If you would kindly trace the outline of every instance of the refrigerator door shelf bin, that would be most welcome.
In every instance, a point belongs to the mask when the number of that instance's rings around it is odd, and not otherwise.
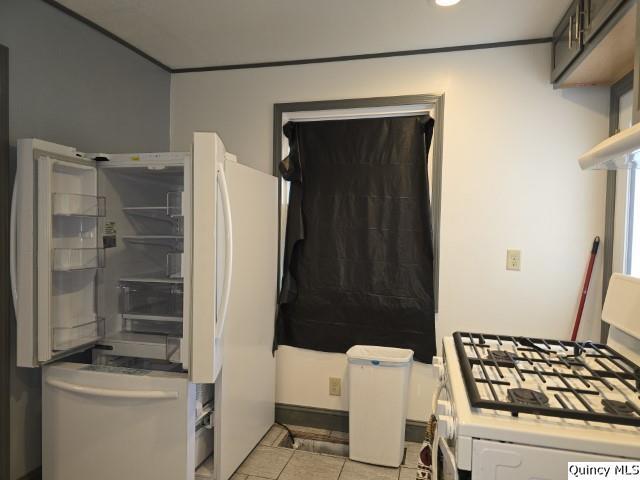
[[[52,194],[52,212],[54,216],[89,217],[104,217],[106,214],[106,204],[105,197],[92,195],[65,193],[58,192]]]
[[[91,269],[104,268],[105,260],[104,249],[100,248],[54,248],[52,258],[52,270],[56,272],[66,272]]]
[[[68,327],[53,327],[53,351],[61,351],[70,350],[81,346],[98,342],[104,335],[104,318],[97,318],[87,322]]]

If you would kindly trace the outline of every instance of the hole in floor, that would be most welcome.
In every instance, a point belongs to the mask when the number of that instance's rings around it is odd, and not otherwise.
[[[289,427],[296,443],[295,448],[292,442],[291,437],[287,434],[284,435],[278,446],[283,448],[294,449],[320,454],[325,454],[344,457],[349,457],[349,447],[348,434],[343,432],[317,431],[311,431],[304,429],[304,427],[297,428],[290,425]],[[403,465],[406,455],[406,447],[403,456]]]
[[[309,452],[333,455],[337,456],[348,457],[349,453],[348,435],[334,432],[313,432],[290,426],[291,433],[293,434],[296,444],[296,449]],[[280,447],[293,449],[294,446],[289,435],[285,435],[279,445]]]

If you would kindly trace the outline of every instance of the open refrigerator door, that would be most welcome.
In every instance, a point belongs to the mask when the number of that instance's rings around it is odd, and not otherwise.
[[[105,199],[97,194],[97,170],[94,162],[77,154],[74,149],[32,139],[18,141],[19,156],[12,215],[11,278],[17,317],[17,365],[24,367],[34,367],[65,357],[94,345],[104,336],[104,319],[99,316],[96,301],[97,277],[104,264],[104,251],[98,237],[99,219],[105,215]]]

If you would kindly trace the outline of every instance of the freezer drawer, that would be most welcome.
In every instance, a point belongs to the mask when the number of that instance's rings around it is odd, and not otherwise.
[[[195,418],[196,385],[189,383],[186,374],[68,363],[61,362],[43,369],[43,480],[91,479],[96,480],[193,480],[196,464]]]

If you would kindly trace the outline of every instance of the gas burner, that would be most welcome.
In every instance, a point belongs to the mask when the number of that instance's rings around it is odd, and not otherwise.
[[[545,394],[539,391],[523,388],[507,389],[509,400],[513,403],[518,403],[527,405],[542,406],[548,406],[549,400]]]
[[[515,362],[512,354],[506,351],[500,350],[490,350],[487,355],[486,359],[490,361],[494,361],[512,366]]]
[[[615,415],[633,416],[634,410],[627,402],[606,399],[602,399],[602,404],[604,408],[605,412]]]
[[[574,355],[564,355],[558,354],[557,356],[560,361],[563,361],[572,366],[582,366],[582,364],[579,358]]]

